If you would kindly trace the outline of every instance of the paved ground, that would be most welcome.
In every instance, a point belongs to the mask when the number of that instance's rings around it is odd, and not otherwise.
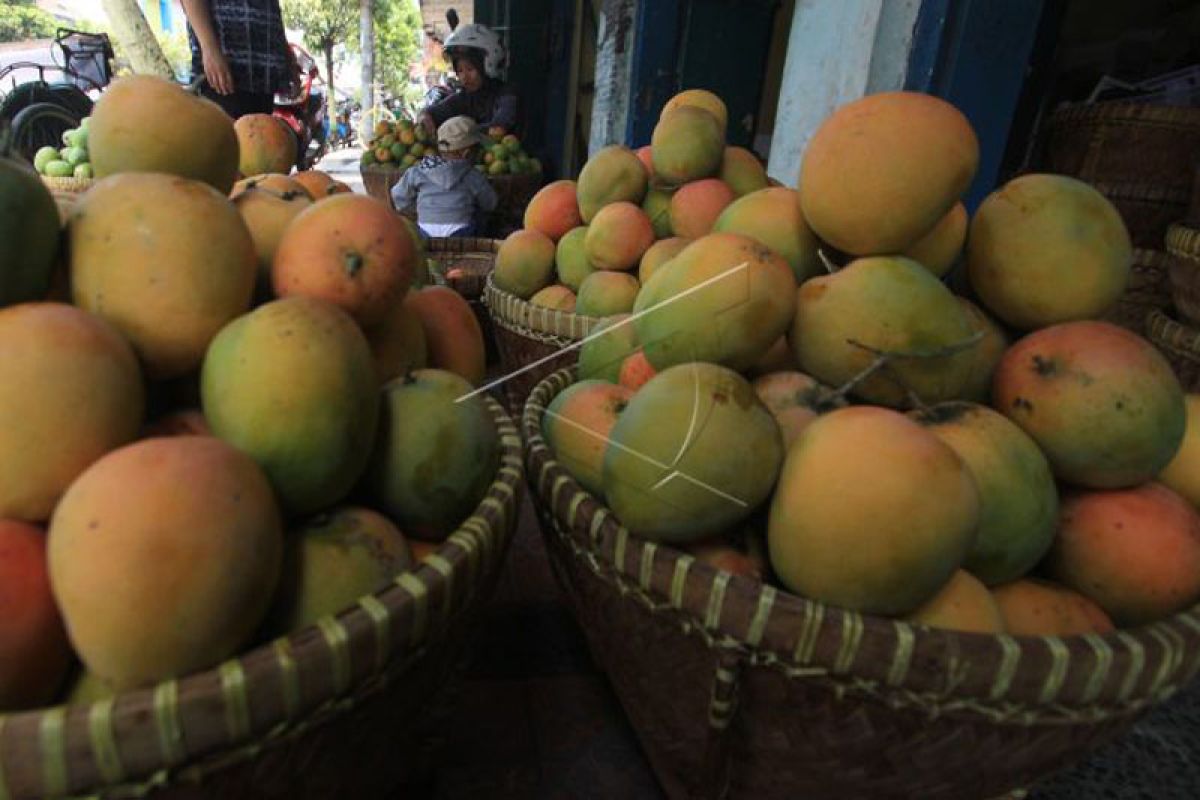
[[[354,147],[328,152],[315,167],[329,174],[336,179],[346,183],[357,193],[365,193],[359,167],[359,163],[362,152],[360,148]]]
[[[445,800],[485,797],[501,800],[532,798],[578,798],[652,800],[664,797],[607,680],[590,657],[582,633],[567,609],[544,552],[535,515],[526,499],[520,526],[489,613],[481,630],[471,668],[454,693],[456,699],[432,785],[397,797],[425,796]],[[1195,800],[1200,797],[1200,685],[1195,685],[1141,722],[1129,735],[1080,764],[1048,779],[1030,793],[1029,800]]]

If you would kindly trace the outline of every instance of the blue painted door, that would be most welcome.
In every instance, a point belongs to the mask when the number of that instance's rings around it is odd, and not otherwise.
[[[756,130],[772,27],[780,0],[643,0],[638,4],[633,67],[631,73],[632,97],[626,143],[635,147],[648,144],[662,107],[672,95],[684,89],[701,88],[713,91],[725,101],[729,114],[727,138],[729,144],[750,147]]]
[[[938,95],[960,108],[972,123],[981,143],[980,169],[964,200],[972,212],[997,183],[1010,133],[1013,117],[1024,85],[1043,10],[1043,0],[923,0],[914,32],[906,88]]]

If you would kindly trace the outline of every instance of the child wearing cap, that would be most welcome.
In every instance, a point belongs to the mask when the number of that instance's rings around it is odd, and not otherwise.
[[[428,156],[408,170],[392,190],[392,197],[395,207],[402,210],[415,206],[418,226],[427,237],[474,236],[477,230],[479,217],[495,209],[497,202],[496,193],[483,174],[474,168],[472,153],[483,137],[475,122],[467,116],[456,116],[445,121],[437,130],[438,154]]]

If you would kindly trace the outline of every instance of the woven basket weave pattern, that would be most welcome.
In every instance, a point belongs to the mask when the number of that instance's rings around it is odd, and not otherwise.
[[[1102,636],[1023,638],[952,633],[841,611],[714,569],[672,549],[636,539],[557,465],[540,435],[544,406],[573,380],[569,369],[547,378],[530,396],[523,418],[527,470],[551,555],[595,654],[613,682],[659,778],[671,796],[734,796],[738,797],[935,798],[989,797],[1028,783],[1124,731],[1143,709],[1167,697],[1200,672],[1200,607],[1154,626]]]
[[[1162,353],[1171,365],[1185,391],[1190,392],[1200,392],[1200,330],[1180,323],[1161,310],[1156,308],[1150,312],[1147,319],[1147,337]]]
[[[532,304],[496,287],[489,276],[485,287],[483,299],[493,323],[502,368],[506,374],[503,388],[507,406],[511,414],[519,415],[529,394],[542,379],[560,369],[577,364],[579,344],[601,323],[601,319],[556,310]]]
[[[1091,183],[1111,200],[1123,218],[1137,248],[1159,249],[1168,226],[1184,217],[1188,210],[1196,155],[1200,150],[1200,109],[1113,102],[1094,104],[1070,104],[1060,107],[1050,117],[1043,136],[1041,166],[1042,170],[1070,175]]]
[[[1180,224],[1171,225],[1165,239],[1169,260],[1169,284],[1175,307],[1184,322],[1194,325],[1200,325],[1200,230]]]
[[[1046,148],[1046,162],[1055,171],[1077,176],[1090,182],[1111,183],[1147,183],[1188,193],[1191,187],[1195,154],[1200,151],[1200,109],[1113,102],[1090,105],[1080,104],[1064,105],[1054,112],[1049,121]]]
[[[1152,309],[1169,309],[1172,304],[1172,291],[1168,276],[1168,268],[1171,258],[1168,254],[1153,250],[1135,250],[1129,282],[1125,290],[1105,319],[1145,336],[1147,313]]]
[[[480,607],[490,593],[515,526],[523,486],[519,435],[497,404],[487,400],[501,438],[502,452],[498,475],[473,515],[433,554],[380,593],[362,598],[355,607],[288,637],[266,644],[208,671],[90,704],[0,716],[0,797],[15,800],[85,794],[104,797],[239,798],[280,797],[379,797],[410,770],[427,741],[431,699],[460,664],[463,645]]]
[[[449,238],[431,238],[426,245],[427,255],[437,263],[435,278],[449,286],[469,300],[479,300],[482,296],[487,277],[492,272],[501,241],[488,238]],[[458,277],[447,277],[446,273],[456,268],[464,273]]]

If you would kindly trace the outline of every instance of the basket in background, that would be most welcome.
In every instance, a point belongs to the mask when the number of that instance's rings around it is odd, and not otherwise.
[[[468,302],[480,325],[485,345],[487,364],[495,364],[499,356],[493,324],[483,301],[483,294],[487,279],[493,270],[501,242],[493,238],[431,238],[426,243],[426,255],[432,263],[432,277],[435,282],[453,289]]]
[[[1041,136],[1039,170],[1074,176],[1097,186],[1120,210],[1136,247],[1159,249],[1168,225],[1186,216],[1192,192],[1196,154],[1200,152],[1200,108],[1121,102],[1104,102],[1092,104],[1072,103],[1061,105],[1048,119]]]
[[[1147,319],[1147,338],[1160,350],[1170,363],[1186,392],[1200,392],[1200,329],[1179,321],[1160,309],[1155,309],[1149,312]]]
[[[1168,230],[1165,242],[1169,260],[1169,284],[1175,307],[1183,321],[1192,325],[1200,325],[1200,229],[1180,224],[1174,224]]]
[[[1170,309],[1172,305],[1171,285],[1168,279],[1168,267],[1171,259],[1168,254],[1158,250],[1135,249],[1130,278],[1125,290],[1113,308],[1103,318],[1145,337],[1147,316],[1151,309]]]
[[[577,364],[581,343],[601,322],[602,318],[586,316],[535,305],[497,287],[489,276],[485,286],[484,300],[493,323],[501,366],[505,374],[502,386],[507,407],[512,414],[519,415],[531,390],[544,378],[559,369]]]
[[[489,398],[488,403],[501,438],[501,458],[497,476],[474,513],[436,551],[381,592],[363,598],[354,607],[289,636],[258,647],[209,670],[89,704],[0,715],[0,797],[23,800],[64,797],[235,800],[265,798],[325,800],[332,797],[388,798],[395,787],[429,765],[431,713],[449,677],[465,666],[466,644],[496,581],[517,520],[523,488],[520,441],[511,419]]]
[[[996,797],[1032,783],[1124,733],[1144,711],[1170,696],[1200,673],[1200,606],[1157,624],[1108,634],[1060,638],[956,633],[840,610],[712,567],[674,549],[638,539],[558,465],[540,433],[544,409],[574,378],[568,369],[544,379],[530,395],[522,419],[527,475],[552,562],[599,666],[607,673],[661,785],[671,798],[920,798],[928,800]]]

